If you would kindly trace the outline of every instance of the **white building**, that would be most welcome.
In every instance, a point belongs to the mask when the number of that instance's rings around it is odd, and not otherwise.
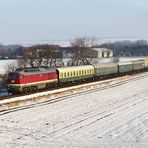
[[[108,58],[113,57],[113,51],[109,49],[105,48],[92,48],[91,55],[92,53],[92,57],[97,58]]]

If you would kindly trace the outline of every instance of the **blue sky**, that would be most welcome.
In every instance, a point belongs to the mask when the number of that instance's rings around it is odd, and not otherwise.
[[[44,41],[61,40],[68,40],[72,39],[76,37],[91,36],[95,36],[99,38],[148,38],[148,1],[146,0],[0,0],[0,43],[36,43]]]

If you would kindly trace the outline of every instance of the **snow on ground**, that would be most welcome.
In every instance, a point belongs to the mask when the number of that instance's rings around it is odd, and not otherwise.
[[[126,62],[139,60],[148,59],[148,57],[146,56],[144,57],[121,57],[119,58],[119,62]],[[113,58],[99,58],[98,61],[100,63],[106,63],[114,61],[113,60]]]
[[[26,107],[3,112],[0,113],[0,147],[67,147],[65,148],[74,147],[102,147],[125,148],[129,147],[146,148],[148,147],[148,83],[148,75],[147,75],[138,79],[134,79],[120,85],[119,85],[101,90],[94,89],[94,90],[70,96],[66,96],[63,100],[55,103],[51,103],[47,101],[39,104]]]
[[[148,59],[147,55],[146,57],[121,57],[119,62],[121,62],[132,61],[139,60]]]
[[[8,64],[9,65],[14,63],[14,66],[17,62],[16,61],[18,60],[0,60],[0,75],[3,74],[5,74]]]

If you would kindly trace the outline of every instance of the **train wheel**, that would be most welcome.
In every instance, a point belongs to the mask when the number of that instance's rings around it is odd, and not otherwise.
[[[28,89],[27,88],[23,88],[23,91],[21,92],[26,93],[28,92]]]

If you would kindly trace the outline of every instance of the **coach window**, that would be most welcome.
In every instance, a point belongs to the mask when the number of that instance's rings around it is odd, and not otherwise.
[[[81,75],[81,71],[79,71],[79,75]]]
[[[63,78],[63,73],[61,73],[61,78]]]
[[[66,77],[66,73],[64,73],[64,77]]]
[[[69,71],[67,74],[68,78],[69,76]]]

